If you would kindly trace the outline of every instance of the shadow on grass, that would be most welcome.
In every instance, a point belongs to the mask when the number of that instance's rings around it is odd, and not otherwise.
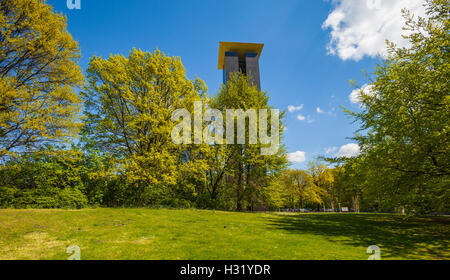
[[[300,215],[285,216],[281,215],[271,218],[269,224],[272,227],[287,231],[293,234],[310,234],[326,236],[329,240],[352,246],[360,246],[367,247],[372,245],[376,245],[380,247],[384,258],[404,259],[450,259],[449,242],[450,244],[450,218],[443,217],[437,218],[411,218],[407,219],[403,216],[397,215],[373,214],[298,214]]]

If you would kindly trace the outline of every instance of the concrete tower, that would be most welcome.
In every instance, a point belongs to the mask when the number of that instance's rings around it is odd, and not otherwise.
[[[261,91],[260,81],[259,58],[263,50],[264,44],[228,42],[220,42],[219,49],[219,56],[218,69],[223,71],[223,81],[225,85],[230,78],[230,74],[240,72],[251,77],[250,81]]]

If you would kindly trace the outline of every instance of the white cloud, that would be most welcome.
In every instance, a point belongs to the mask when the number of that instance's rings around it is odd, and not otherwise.
[[[329,111],[325,111],[319,107],[316,110],[317,113],[321,115],[333,115],[334,111],[335,111],[335,108],[333,108]]]
[[[336,151],[337,153],[338,147],[333,147],[325,149],[325,153],[328,154],[334,154]]]
[[[297,117],[298,120],[302,121],[306,121],[306,123],[310,124],[314,123],[315,120],[311,117],[311,115],[306,116],[308,117],[303,116],[305,115],[299,114]]]
[[[298,106],[290,105],[288,107],[288,111],[291,113],[298,111],[301,111],[304,107],[303,103],[302,105]]]
[[[328,48],[329,54],[338,55],[341,59],[346,60],[352,59],[357,61],[361,59],[365,56],[374,57],[386,57],[387,53],[386,44],[387,39],[395,43],[401,47],[408,46],[410,43],[401,36],[407,31],[402,30],[405,22],[401,10],[405,8],[411,11],[416,16],[426,17],[424,4],[425,0],[333,0],[334,8],[323,25],[323,29],[331,29],[331,38]]]
[[[355,104],[361,103],[361,91],[365,93],[364,94],[372,96],[375,95],[375,91],[373,89],[373,85],[369,85],[367,84],[362,87],[363,88],[353,90],[349,97],[351,102]]]
[[[306,161],[306,153],[302,151],[298,151],[293,153],[288,154],[288,158],[289,162],[294,163],[302,163]]]
[[[352,144],[349,144],[342,146],[337,154],[338,157],[346,157],[350,158],[351,157],[355,157],[359,155],[361,151],[359,145],[354,143],[350,143]]]

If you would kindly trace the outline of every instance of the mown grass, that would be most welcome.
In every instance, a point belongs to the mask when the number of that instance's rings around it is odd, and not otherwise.
[[[81,259],[86,260],[179,260],[362,260],[367,260],[366,248],[374,244],[380,247],[383,259],[450,259],[449,243],[450,237],[450,218],[407,218],[398,215],[370,214],[302,214],[296,215],[236,213],[213,211],[178,210],[116,209],[89,209],[76,211],[62,210],[0,210],[0,259],[21,259],[64,260],[69,257],[65,249],[72,244],[81,247]]]

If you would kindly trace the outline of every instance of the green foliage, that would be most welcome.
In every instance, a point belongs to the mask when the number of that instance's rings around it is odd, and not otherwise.
[[[0,169],[0,184],[1,194],[0,207],[33,208],[82,208],[87,206],[88,199],[83,193],[83,183],[80,176],[80,154],[76,151],[66,151],[42,150],[10,161]]]
[[[207,89],[202,80],[189,80],[186,76],[186,72],[179,58],[166,56],[158,50],[152,53],[134,49],[127,57],[117,55],[104,59],[100,57],[92,57],[88,69],[89,84],[84,94],[86,101],[86,125],[83,132],[83,141],[86,147],[92,147],[114,158],[119,183],[114,183],[112,188],[119,196],[126,196],[124,203],[140,206],[155,205],[173,200],[175,204],[180,204],[176,195],[182,187],[181,192],[190,192],[184,188],[190,188],[189,184],[179,184],[187,174],[200,174],[206,167],[201,156],[205,147],[186,147],[172,143],[171,133],[175,124],[171,119],[173,112],[178,109],[193,109],[194,102],[204,100]]]
[[[275,177],[267,191],[267,196],[273,209],[282,208],[287,208],[298,209],[311,208],[315,210],[321,210],[322,206],[334,209],[337,204],[337,200],[335,192],[335,170],[329,168],[328,166],[314,162],[311,162],[309,170],[287,170],[279,177]]]
[[[0,208],[6,208],[10,207],[17,208],[82,208],[88,206],[99,206],[104,205],[104,196],[108,196],[116,180],[112,159],[93,151],[84,152],[74,147],[67,149],[48,147],[35,152],[24,155],[19,158],[13,158],[0,168]]]
[[[236,204],[230,209],[237,209],[239,212],[245,209],[252,210],[261,206],[267,209],[267,203],[264,201],[267,194],[265,189],[269,187],[270,183],[275,177],[279,176],[286,167],[287,163],[286,153],[282,144],[274,155],[262,155],[261,150],[265,146],[258,140],[257,145],[249,144],[249,129],[247,124],[246,129],[246,144],[214,145],[208,165],[210,168],[207,174],[206,187],[212,200],[216,200],[220,196]],[[257,113],[261,109],[265,109],[269,111],[267,124],[270,132],[270,122],[270,109],[274,109],[269,104],[269,98],[266,93],[258,90],[256,86],[252,85],[249,81],[248,77],[242,74],[234,74],[227,83],[227,85],[222,87],[220,93],[211,101],[211,107],[224,112],[228,109],[241,109],[245,112],[253,108]],[[283,122],[282,124],[283,112],[280,118],[280,144],[282,142]],[[234,130],[232,137],[236,139],[238,131]],[[224,119],[226,122],[226,115]]]
[[[100,206],[104,204],[104,197],[107,193],[111,185],[117,178],[115,172],[115,160],[111,157],[104,155],[97,151],[91,149],[91,150],[82,151],[81,159],[79,162],[79,175],[83,185],[82,189],[88,200],[88,204],[91,206]]]
[[[371,92],[361,92],[362,112],[346,111],[362,124],[360,132],[356,137],[363,151],[363,156],[355,160],[351,160],[345,165],[347,179],[352,182],[354,187],[362,189],[377,188],[378,190],[368,192],[377,195],[373,197],[391,208],[405,208],[408,212],[417,214],[448,211],[450,203],[449,189],[450,183],[450,94],[449,82],[450,72],[450,53],[448,47],[450,43],[450,3],[444,0],[428,0],[428,19],[414,19],[408,11],[404,11],[407,22],[405,29],[411,31],[411,35],[407,36],[412,46],[408,48],[398,48],[389,42],[389,59],[379,66],[375,73],[376,79],[372,84]]]
[[[83,79],[81,68],[77,65],[80,55],[78,44],[67,31],[66,18],[61,14],[55,13],[51,6],[40,0],[9,0],[0,2],[0,159],[46,144],[58,141],[62,142],[69,140],[78,133],[81,123],[78,119],[78,115],[81,105],[81,101],[76,92],[75,88],[81,86]]]

